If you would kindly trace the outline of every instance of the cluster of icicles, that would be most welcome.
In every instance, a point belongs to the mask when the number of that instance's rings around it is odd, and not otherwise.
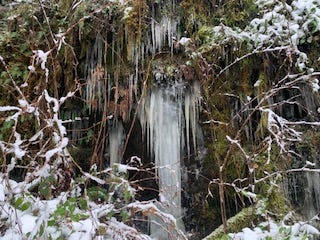
[[[147,148],[150,156],[154,161],[158,178],[160,207],[164,211],[173,215],[177,220],[178,225],[180,229],[184,229],[182,218],[183,212],[181,205],[181,178],[182,160],[185,156],[189,156],[191,152],[196,151],[197,141],[198,115],[198,111],[200,99],[200,86],[196,81],[191,87],[182,82],[175,82],[162,86],[155,85],[148,95],[143,100],[140,106],[139,113],[139,119],[142,129],[143,139],[147,138]],[[111,130],[109,134],[109,143],[110,163],[113,164],[119,161],[125,136],[124,130],[121,122],[117,122]],[[151,227],[151,233],[158,235],[164,234],[160,229],[158,223]]]
[[[163,211],[170,213],[177,219],[180,229],[185,229],[182,219],[183,211],[181,205],[181,165],[182,158],[196,151],[197,141],[197,131],[198,109],[200,98],[200,87],[198,83],[186,83],[179,79],[169,82],[163,83],[154,85],[140,105],[139,118],[142,130],[143,139],[147,139],[147,146],[150,157],[154,160],[158,179],[160,204]],[[149,25],[149,29],[142,40],[134,44],[127,44],[125,48],[121,45],[121,41],[106,47],[98,35],[88,52],[84,71],[87,81],[84,98],[90,107],[90,111],[101,111],[105,102],[111,100],[102,98],[107,88],[107,96],[110,96],[110,91],[114,86],[117,90],[116,82],[107,72],[101,73],[100,66],[104,65],[106,61],[103,56],[104,49],[112,47],[111,54],[120,53],[126,48],[128,59],[134,67],[134,70],[128,78],[130,103],[134,102],[133,97],[137,95],[137,86],[139,82],[139,72],[141,62],[145,61],[145,56],[154,56],[165,48],[173,54],[174,40],[181,38],[178,31],[179,19],[175,14],[175,0],[157,7],[152,6],[152,16]],[[109,130],[108,152],[110,161],[110,165],[121,162],[120,158],[125,137],[125,133],[121,122],[115,120]],[[162,235],[161,239],[166,239],[161,230],[161,222],[153,226],[151,224],[151,232],[152,236]],[[160,8],[169,8],[171,13],[164,15],[157,15],[164,10]],[[112,55],[111,62],[116,64],[116,56]]]
[[[116,77],[108,73],[107,69],[103,67],[108,61],[113,66],[120,64],[124,61],[119,58],[119,54],[126,55],[130,63],[134,66],[134,70],[128,78],[128,82],[130,99],[131,104],[133,100],[133,96],[137,95],[137,91],[139,82],[139,69],[144,66],[140,66],[145,60],[147,56],[154,56],[165,49],[173,54],[174,42],[181,37],[178,28],[180,20],[176,13],[175,0],[159,2],[158,7],[152,6],[149,26],[149,30],[145,32],[142,40],[132,39],[129,33],[125,32],[124,37],[124,41],[120,40],[117,35],[112,32],[99,33],[96,37],[95,42],[88,48],[84,68],[84,74],[87,83],[84,93],[84,100],[88,103],[90,112],[102,111],[104,102],[103,93],[107,87],[108,92],[118,83]],[[106,48],[110,53],[111,59],[106,60]],[[112,44],[105,43],[106,38],[112,38]],[[167,14],[158,14],[162,12],[167,12]]]
[[[178,221],[179,227],[183,229],[183,223],[181,219],[183,214],[181,206],[181,170],[183,165],[181,161],[185,154],[184,148],[190,153],[190,136],[192,135],[193,148],[196,148],[196,138],[198,105],[200,98],[199,84],[195,84],[188,89],[181,83],[176,82],[172,85],[162,86],[155,86],[143,103],[140,113],[140,120],[143,131],[143,135],[147,136],[147,143],[150,154],[154,159],[158,178],[159,192],[159,198],[165,211],[175,216]]]

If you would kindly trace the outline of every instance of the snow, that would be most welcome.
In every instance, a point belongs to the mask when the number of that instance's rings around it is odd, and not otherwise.
[[[68,138],[64,137],[61,142],[60,142],[55,146],[56,147],[50,150],[45,153],[46,162],[48,162],[55,154],[59,153],[63,153],[63,149],[67,146],[68,142]]]
[[[28,70],[31,72],[35,72],[36,68],[35,70],[35,67],[30,65],[29,67],[28,65]]]
[[[28,103],[25,99],[19,99],[18,102],[21,108],[22,109],[26,111],[27,113],[31,113],[35,111],[35,108]]]
[[[131,7],[127,7],[124,9],[124,13],[123,20],[124,20],[130,17],[130,16],[134,9],[132,8],[134,7],[129,6]]]
[[[289,5],[280,1],[272,1],[258,0],[254,2],[259,7],[259,17],[255,18],[243,29],[235,28],[233,29],[227,26],[223,25],[213,27],[211,38],[212,44],[220,43],[218,44],[224,44],[236,39],[240,42],[246,42],[247,46],[255,49],[263,47],[278,46],[288,46],[298,58],[296,65],[301,72],[308,70],[308,58],[306,54],[298,49],[298,45],[305,42],[311,43],[313,41],[312,34],[320,30],[320,2],[311,0],[299,0],[293,1],[291,5]]]
[[[314,227],[304,222],[298,222],[291,226],[277,223],[273,221],[263,222],[253,229],[247,228],[242,229],[242,231],[238,233],[232,233],[228,235],[234,240],[262,240],[267,238],[278,239],[283,239],[288,236],[286,232],[290,234],[288,239],[295,240],[301,240],[304,234],[311,235],[320,235],[320,232]],[[267,227],[271,230],[264,230],[268,228]]]
[[[319,80],[318,79],[314,79],[311,83],[312,88],[313,92],[318,92],[318,91],[320,88],[319,84]]]
[[[21,83],[20,88],[24,88],[28,86],[28,83],[26,82],[22,84]]]
[[[312,162],[308,161],[306,161],[306,166],[311,166],[315,167],[316,164]]]
[[[261,78],[260,80],[259,78],[254,84],[255,89],[256,88],[260,86],[262,82]]]
[[[108,226],[106,230],[106,234],[110,236],[110,239],[117,240],[130,239],[134,239],[134,236],[139,234],[138,233],[137,230],[124,224],[124,223],[118,221],[114,218],[110,218],[112,219],[108,222]],[[139,239],[144,240],[151,240],[151,238],[149,236],[141,234],[139,237]],[[117,229],[117,231],[114,231],[114,229]]]
[[[188,45],[191,41],[191,39],[186,37],[182,37],[178,42],[180,44],[183,46],[184,46]]]
[[[292,127],[290,126],[292,123],[278,115],[273,111],[271,109],[265,108],[260,108],[261,112],[262,112],[267,115],[268,122],[267,123],[267,128],[272,137],[272,141],[275,141],[280,148],[281,151],[285,151],[287,144],[294,142],[296,142],[301,141],[301,137],[302,133],[298,131],[297,131]],[[298,123],[296,122],[296,124],[300,124]],[[270,147],[270,143],[269,141],[269,145]]]
[[[0,106],[0,112],[11,111],[21,111],[21,109],[17,107],[13,106]]]
[[[0,185],[0,202],[6,201],[5,200],[5,188],[3,184],[1,182]]]
[[[78,222],[73,222],[72,224],[72,228],[74,232],[68,237],[68,240],[72,240],[87,239],[93,239],[93,238],[95,235],[95,228],[93,225],[92,219],[85,219],[87,220],[82,220]]]
[[[88,173],[84,173],[84,176],[87,177],[87,178],[92,180],[102,185],[105,184],[105,181]]]
[[[127,170],[139,171],[139,169],[135,167],[132,167],[124,164],[120,164],[117,163],[113,165],[116,166],[117,171],[120,173],[126,173],[129,171]]]
[[[33,53],[34,53],[36,58],[36,62],[37,64],[41,64],[41,69],[45,70],[46,69],[46,65],[48,54],[49,56],[50,51],[46,52],[45,52],[42,50],[34,50]]]
[[[19,159],[21,159],[26,153],[26,151],[20,148],[20,145],[24,142],[21,139],[21,135],[16,132],[15,131],[14,135],[16,139],[14,145],[13,143],[14,152],[15,156]]]
[[[226,135],[227,140],[232,144],[237,144],[240,142],[237,140],[235,140],[230,137],[231,136]]]
[[[20,219],[23,224],[22,225],[22,233],[27,234],[25,233],[32,232],[33,229],[36,225],[37,217],[31,215],[27,213],[25,214],[21,213]]]
[[[48,103],[53,103],[54,105],[53,110],[56,114],[59,110],[59,101],[57,99],[50,96],[47,90],[44,90],[44,94],[45,98]]]
[[[38,139],[42,139],[43,137],[43,131],[41,130],[39,131],[29,139],[29,142],[34,142]]]
[[[49,70],[46,66],[46,64],[48,56],[51,52],[51,50],[50,50],[46,52],[45,52],[42,50],[33,50],[34,56],[36,60],[36,64],[40,64],[41,68],[41,69],[45,71],[46,81],[47,83],[49,74]]]

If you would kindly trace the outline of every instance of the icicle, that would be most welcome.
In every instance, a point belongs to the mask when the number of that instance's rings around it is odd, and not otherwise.
[[[121,163],[121,158],[120,160],[121,155],[122,147],[125,136],[124,131],[124,129],[121,122],[118,121],[114,124],[116,125],[112,127],[109,133],[109,146],[110,162],[110,166],[112,166],[116,163]]]
[[[199,96],[198,85],[192,86],[189,92],[184,83],[176,82],[172,84],[168,84],[161,83],[153,88],[149,96],[143,101],[139,115],[142,128],[142,133],[147,139],[147,147],[152,158],[154,158],[159,187],[159,197],[163,211],[170,213],[177,219],[181,229],[184,229],[184,225],[181,219],[183,214],[181,203],[181,171],[182,167],[181,160],[185,154],[184,149],[186,147],[190,156],[190,129],[192,133],[194,145],[196,144],[198,109]],[[160,82],[166,78],[163,74],[155,72],[156,82]],[[151,233],[159,232],[159,226],[151,226]]]
[[[179,23],[178,19],[171,16],[164,15],[160,20],[161,21],[156,21],[154,16],[151,21],[151,29],[152,49],[152,53],[155,54],[163,49],[163,47],[168,46],[171,51],[173,51],[173,44],[174,38],[179,38],[177,30],[177,27]]]
[[[191,105],[190,95],[186,95],[185,100],[185,117],[186,127],[186,131],[187,151],[188,159],[190,155],[190,103]]]
[[[311,218],[317,215],[320,211],[320,174],[318,173],[307,172],[306,174],[307,180],[307,186],[305,192],[305,204],[307,216],[309,218]]]
[[[193,86],[191,88],[191,92],[186,94],[185,97],[185,104],[184,102],[185,108],[185,115],[186,133],[187,149],[188,157],[190,154],[190,130],[191,128],[193,146],[193,150],[196,151],[197,141],[197,130],[198,126],[197,125],[199,106],[201,94],[200,96],[200,87],[199,85],[196,81]]]
[[[197,140],[197,121],[199,116],[198,116],[200,100],[201,96],[200,91],[200,86],[198,82],[195,82],[192,89],[193,92],[192,95],[191,105],[192,107],[191,123],[192,129],[193,143],[194,151],[196,151],[197,147],[196,148],[197,144],[196,138]]]
[[[87,51],[84,72],[87,82],[84,97],[89,107],[90,112],[94,111],[98,111],[102,110],[104,100],[103,99],[104,83],[103,79],[105,74],[105,70],[102,66],[103,60],[102,62],[103,56],[103,48],[102,41],[97,35],[94,45]]]
[[[150,113],[148,123],[149,121],[150,135],[150,149],[154,156],[159,186],[159,193],[160,201],[162,202],[166,212],[170,213],[177,218],[181,218],[182,213],[181,204],[181,177],[180,170],[181,148],[181,135],[183,131],[180,124],[181,120],[179,119],[182,116],[181,109],[178,102],[176,102],[175,90],[168,88],[159,88],[152,91],[150,99]],[[182,222],[180,227],[183,227]]]

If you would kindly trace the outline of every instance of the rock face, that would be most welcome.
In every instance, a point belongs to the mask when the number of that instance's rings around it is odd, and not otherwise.
[[[95,1],[50,1],[43,7],[15,2],[0,7],[0,56],[5,55],[13,77],[33,104],[47,87],[51,95],[59,98],[77,86],[81,86],[75,97],[61,105],[59,114],[68,130],[70,142],[69,152],[83,169],[88,172],[93,165],[100,169],[120,163],[138,165],[145,170],[136,174],[129,171],[128,177],[137,185],[139,200],[157,199],[161,210],[176,217],[180,230],[190,233],[192,239],[203,237],[221,224],[230,225],[226,220],[241,212],[246,213],[240,227],[248,221],[248,226],[271,216],[280,221],[290,205],[308,220],[320,212],[319,135],[320,102],[319,89],[320,62],[318,54],[320,47],[319,34],[320,6],[317,1],[280,1],[246,0],[242,1],[182,0],[99,0]],[[161,219],[149,218],[155,222],[148,228],[153,236],[163,236],[167,239],[178,237],[163,232]],[[251,222],[247,219],[250,215],[246,209],[253,209],[262,202],[264,207]],[[46,61],[41,63],[33,51],[47,48],[55,50],[46,52]],[[53,76],[49,86],[47,77],[41,71],[30,73],[34,66],[40,69],[43,65]],[[12,80],[3,72],[4,82],[0,87],[0,92],[7,92],[6,85]],[[1,104],[10,105],[14,97],[0,95]],[[234,217],[231,230],[237,231],[236,226],[240,226]],[[8,129],[2,127],[0,133],[2,138],[7,135]],[[18,130],[27,136],[29,125]],[[228,226],[222,226],[218,233],[228,230]],[[14,10],[14,14],[7,16],[7,9]],[[64,35],[60,35],[60,29],[68,32]],[[142,224],[141,229],[147,229],[147,224]],[[19,70],[23,64],[24,70]]]
[[[230,217],[252,203],[250,197],[237,194],[233,190],[244,187],[243,183],[255,193],[272,200],[279,190],[267,190],[267,184],[254,183],[265,174],[305,165],[305,161],[292,155],[301,137],[288,126],[293,122],[318,120],[318,108],[320,103],[318,94],[310,94],[310,85],[303,81],[291,82],[306,65],[301,50],[287,48],[286,41],[279,36],[274,41],[274,50],[265,45],[271,38],[267,33],[275,30],[273,25],[266,27],[266,33],[262,33],[259,16],[265,12],[249,0],[242,3],[207,1],[199,1],[197,6],[189,1],[140,1],[117,2],[118,9],[114,12],[109,9],[109,25],[101,30],[89,41],[83,60],[83,76],[86,82],[83,97],[88,104],[91,124],[107,117],[108,125],[104,132],[107,137],[102,143],[104,165],[127,162],[133,156],[138,156],[145,165],[151,164],[155,170],[150,174],[155,176],[153,180],[145,181],[145,185],[156,190],[141,193],[141,199],[159,198],[162,210],[174,215],[179,221],[180,228],[208,234],[210,226],[220,225],[221,210]],[[303,211],[308,218],[319,210],[319,173],[306,173],[297,178],[296,174],[289,175],[284,191],[295,206],[311,206]],[[219,195],[217,188],[218,182],[226,182],[225,191]],[[159,228],[151,225],[151,233],[163,235]],[[211,200],[207,203],[207,188],[209,184],[212,191]],[[297,188],[305,196],[303,201],[297,201]],[[194,188],[192,181],[200,181],[204,186]],[[221,194],[229,207],[219,207],[222,201]],[[197,222],[197,218],[205,224],[202,230]],[[305,78],[310,83],[317,74]],[[278,203],[270,203],[271,208],[276,207]],[[204,149],[209,151],[203,159]],[[316,163],[316,158],[311,158],[310,162]],[[229,146],[237,143],[240,148]],[[241,14],[234,12],[237,6]],[[198,122],[204,122],[201,130]],[[189,211],[197,205],[197,210]],[[279,6],[277,12],[284,10]],[[220,21],[224,21],[228,26],[223,25]],[[263,16],[268,19],[267,13]]]

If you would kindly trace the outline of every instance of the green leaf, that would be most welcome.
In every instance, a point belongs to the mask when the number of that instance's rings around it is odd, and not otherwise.
[[[50,183],[49,183],[46,181],[42,181],[39,185],[39,191],[44,198],[46,199],[50,199],[52,194],[51,187]]]
[[[28,209],[30,209],[28,208],[32,205],[31,204],[30,202],[26,202],[24,203],[18,208],[22,211],[26,211]]]
[[[23,202],[25,200],[21,197],[20,197],[16,199],[14,205],[15,207],[19,207]]]
[[[95,201],[93,200],[97,200],[99,199],[103,201],[105,201],[106,200],[108,196],[108,192],[104,189],[100,187],[93,187],[88,189],[88,193],[89,199]]]
[[[62,205],[58,206],[54,213],[56,215],[61,216],[65,216],[66,214],[66,210],[65,206],[60,206]]]
[[[231,238],[227,235],[223,235],[220,239],[221,240],[229,240]]]
[[[44,225],[43,222],[40,226],[39,232],[39,236],[42,236],[44,232]]]
[[[87,210],[88,209],[88,205],[86,200],[82,198],[81,197],[78,201],[79,208],[83,210]]]
[[[47,226],[51,227],[56,225],[56,221],[54,220],[50,220],[47,222]]]
[[[78,214],[74,214],[70,216],[71,220],[75,222],[79,222],[78,221],[87,219],[89,217],[85,214],[79,213]]]
[[[72,205],[69,205],[69,210],[72,215],[76,207],[74,204],[70,204]]]
[[[130,215],[127,211],[121,211],[120,214],[121,218],[122,216],[122,221],[125,222],[129,219]]]

